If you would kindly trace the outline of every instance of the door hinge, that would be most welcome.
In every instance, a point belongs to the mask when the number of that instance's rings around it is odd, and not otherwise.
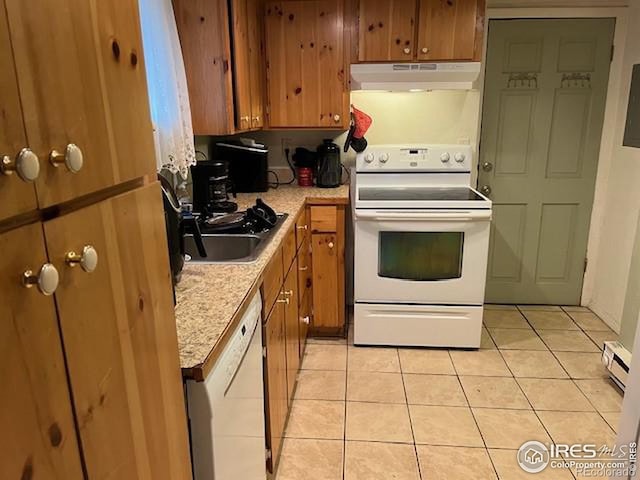
[[[262,354],[263,358],[267,358],[267,348],[268,347],[264,346],[262,348]]]
[[[615,45],[611,45],[610,60],[610,62],[612,62],[614,57],[615,49]]]
[[[271,449],[266,449],[265,452],[265,458],[266,460],[270,460],[272,458],[272,454]]]
[[[588,258],[585,257],[584,262],[584,268],[583,273],[586,272],[588,263]]]

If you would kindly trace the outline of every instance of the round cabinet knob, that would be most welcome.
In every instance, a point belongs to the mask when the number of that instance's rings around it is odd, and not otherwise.
[[[333,119],[335,123],[339,123],[341,118],[342,117],[338,114],[335,114],[333,117]]]
[[[260,121],[260,117],[259,116],[255,116],[254,118],[253,116],[253,120],[255,124],[259,124]]]
[[[445,152],[440,155],[440,159],[442,163],[446,163],[449,162],[450,158],[450,154],[447,152]]]
[[[16,157],[15,161],[12,161],[8,154],[1,157],[0,170],[3,174],[8,176],[16,172],[21,180],[28,182],[33,182],[39,176],[40,168],[39,160],[36,154],[29,148],[23,148]]]
[[[422,53],[425,54],[429,53],[430,49],[429,51],[429,48],[425,47],[424,46],[421,50]]]
[[[411,53],[411,49],[407,47],[403,49],[404,54],[409,54]]]
[[[379,160],[381,163],[385,163],[388,162],[389,158],[389,154],[385,153],[384,153],[380,155]]]
[[[334,247],[334,242],[330,242],[327,244],[328,248],[333,249]]]
[[[68,252],[65,256],[65,261],[69,266],[74,267],[79,264],[83,270],[88,273],[92,273],[97,268],[98,262],[98,254],[94,247],[90,245],[84,246],[81,254],[78,254],[72,251]]]
[[[49,157],[50,162],[53,166],[57,167],[64,164],[70,173],[77,173],[82,169],[83,163],[83,154],[80,148],[72,143],[67,145],[64,154],[56,150],[52,150]]]
[[[463,163],[466,157],[463,153],[459,152],[454,155],[454,158],[457,163]]]
[[[22,279],[22,283],[26,288],[30,288],[35,285],[42,294],[49,296],[53,294],[57,288],[59,283],[59,275],[57,269],[51,263],[45,263],[40,269],[37,274],[30,270],[26,270],[23,274]]]
[[[375,158],[373,153],[369,153],[364,156],[365,162],[369,163],[373,162],[374,158]]]
[[[303,323],[308,324],[306,325],[310,324],[310,317],[308,316],[306,316],[301,319]]]

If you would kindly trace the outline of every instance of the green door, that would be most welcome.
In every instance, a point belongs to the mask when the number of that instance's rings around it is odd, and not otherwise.
[[[489,28],[478,185],[493,201],[493,216],[487,279],[486,301],[492,303],[520,303],[577,305],[580,301],[585,263],[587,239],[591,214],[615,23],[613,19],[534,19],[530,20],[491,20]]]

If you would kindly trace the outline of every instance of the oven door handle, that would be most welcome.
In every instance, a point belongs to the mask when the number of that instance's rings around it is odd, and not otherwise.
[[[404,211],[370,211],[356,210],[356,218],[364,220],[391,221],[470,221],[489,220],[491,217],[491,210],[439,211],[422,212]]]

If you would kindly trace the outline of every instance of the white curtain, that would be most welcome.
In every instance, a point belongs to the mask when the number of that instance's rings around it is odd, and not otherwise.
[[[154,130],[158,171],[165,168],[175,174],[179,174],[186,180],[190,164],[195,164],[194,142],[185,70],[171,0],[140,0],[140,11],[146,71],[150,101],[151,114]]]

